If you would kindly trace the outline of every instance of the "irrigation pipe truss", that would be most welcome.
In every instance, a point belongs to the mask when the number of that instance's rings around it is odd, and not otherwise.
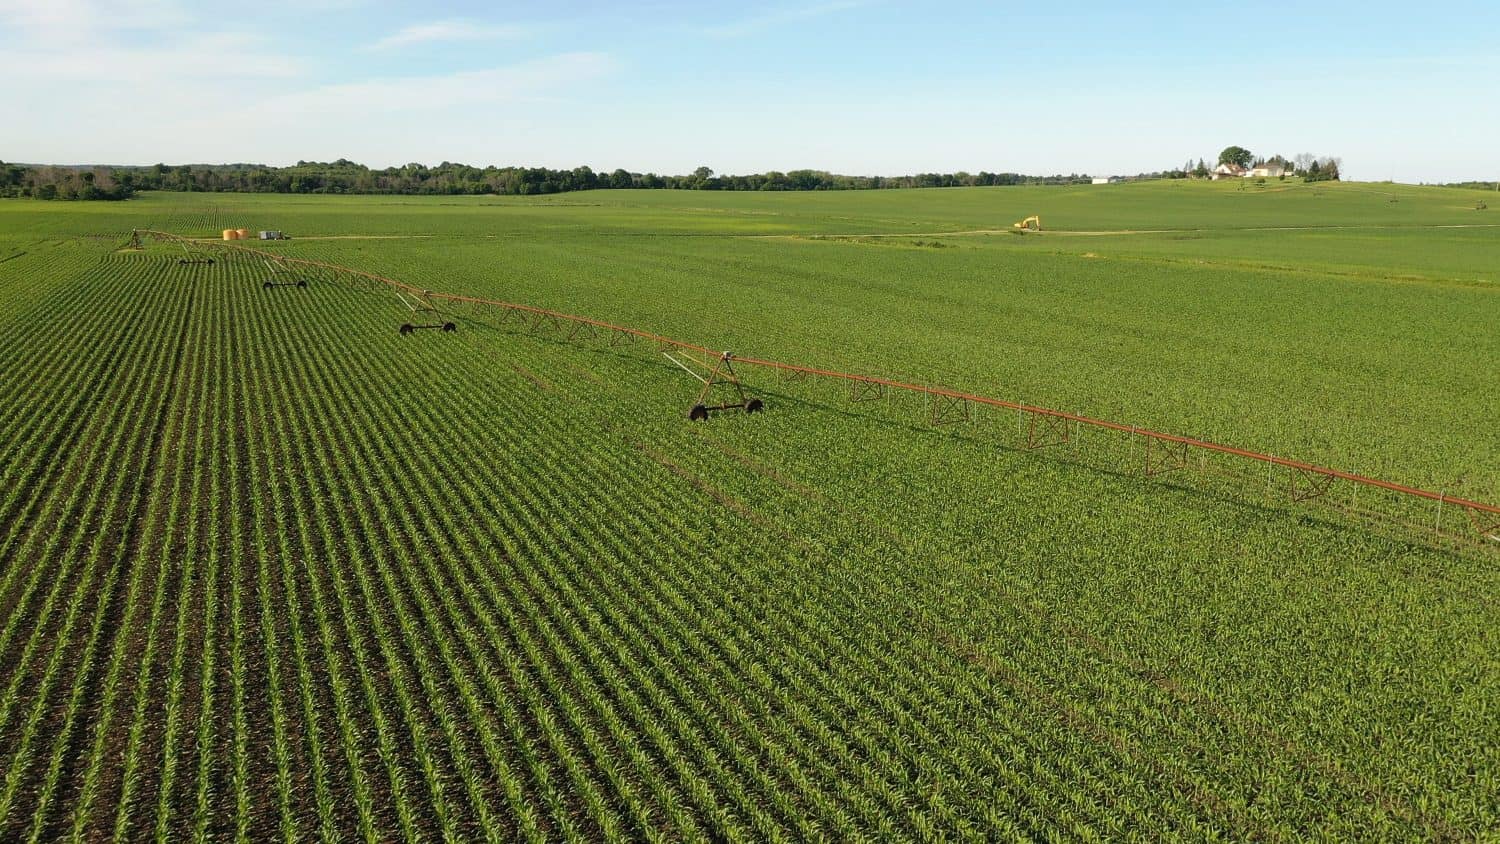
[[[737,355],[731,357],[735,365],[763,368],[797,376],[811,376],[839,380],[880,390],[890,389],[925,395],[960,407],[967,419],[967,404],[1012,410],[1061,428],[1063,441],[1067,440],[1066,425],[1084,426],[1137,436],[1165,447],[1227,455],[1289,470],[1302,479],[1300,487],[1294,480],[1291,497],[1298,502],[1321,496],[1336,479],[1409,497],[1436,502],[1440,520],[1442,507],[1447,506],[1464,511],[1482,541],[1500,544],[1500,506],[1201,439],[1177,435],[1068,412],[934,386]],[[648,340],[663,349],[690,350],[716,359],[725,353],[703,346],[600,320],[532,306],[479,297],[428,290],[378,274],[320,261],[271,255],[264,250],[215,241],[198,240],[162,231],[133,229],[130,242],[139,248],[143,237],[179,244],[190,249],[207,245],[237,253],[246,253],[263,260],[268,257],[284,266],[302,266],[360,278],[384,286],[430,306],[432,302],[494,307],[535,318],[535,325],[548,320],[606,332],[622,340]],[[939,418],[942,411],[935,403],[933,422],[950,421]]]

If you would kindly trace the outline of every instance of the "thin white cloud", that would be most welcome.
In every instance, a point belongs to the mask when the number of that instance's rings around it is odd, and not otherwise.
[[[13,29],[30,41],[44,40],[52,44],[88,40],[103,32],[179,28],[189,20],[189,15],[178,0],[119,0],[115,3],[104,0],[0,0],[0,30]]]
[[[202,97],[180,87],[171,91],[171,102],[147,102],[151,119],[128,118],[135,135],[119,132],[109,140],[110,154],[82,151],[65,154],[66,160],[187,161],[255,161],[275,163],[344,157],[370,164],[447,159],[487,163],[537,160],[514,150],[533,139],[534,123],[550,123],[573,110],[564,105],[581,87],[614,71],[614,61],[603,53],[567,53],[502,67],[453,73],[377,79],[300,88],[253,86],[240,98]]]
[[[507,25],[488,25],[460,19],[451,19],[407,26],[367,46],[371,50],[384,50],[436,42],[479,41],[512,39],[524,36],[528,32],[524,27]]]
[[[355,115],[392,111],[431,110],[493,104],[543,96],[553,89],[598,77],[608,72],[612,65],[608,54],[575,51],[504,67],[437,75],[379,79],[323,86],[298,92],[286,92],[265,100],[250,111],[262,114],[317,116],[344,113]]]
[[[0,0],[0,67],[0,78],[25,80],[16,93],[34,93],[45,99],[60,91],[71,102],[88,102],[96,93],[106,99],[117,97],[122,86],[134,86],[143,98],[157,96],[160,89],[194,88],[211,90],[248,79],[291,78],[305,72],[305,61],[268,48],[265,38],[247,31],[222,28],[198,29],[191,13],[179,0]]]
[[[107,86],[161,84],[172,86],[194,82],[207,85],[246,79],[293,78],[304,72],[305,64],[301,59],[262,50],[253,36],[228,33],[200,33],[179,43],[159,46],[99,46],[86,49],[26,49],[0,53],[0,75],[18,79],[30,78],[52,85],[87,83]],[[155,96],[154,91],[142,89],[141,96]]]
[[[782,8],[718,25],[707,27],[702,31],[705,35],[715,38],[737,38],[756,34],[790,24],[850,10],[865,5],[864,0],[834,0],[817,4]]]

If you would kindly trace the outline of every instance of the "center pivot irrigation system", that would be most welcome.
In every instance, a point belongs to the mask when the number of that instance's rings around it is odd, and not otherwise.
[[[265,250],[215,241],[202,241],[156,230],[136,229],[131,232],[130,247],[139,249],[148,238],[193,250],[210,245],[230,255],[263,260],[272,272],[264,287],[285,286],[271,281],[296,269],[324,274],[331,280],[356,282],[371,290],[388,289],[423,323],[404,322],[398,329],[403,336],[425,329],[453,332],[458,325],[444,316],[439,304],[497,313],[499,326],[515,321],[528,332],[550,331],[571,340],[602,340],[612,348],[647,343],[704,385],[687,415],[691,420],[706,420],[712,412],[731,410],[755,413],[765,408],[761,399],[749,395],[736,367],[776,372],[784,382],[817,379],[847,384],[849,401],[860,402],[881,400],[896,392],[924,398],[928,424],[935,426],[973,422],[978,409],[1013,411],[1017,414],[1018,446],[1027,450],[1074,445],[1082,431],[1095,430],[1124,436],[1131,449],[1138,442],[1143,455],[1135,459],[1147,478],[1185,469],[1247,477],[1243,470],[1226,472],[1209,458],[1265,467],[1265,490],[1281,490],[1282,501],[1325,503],[1350,514],[1418,530],[1463,544],[1500,551],[1500,506],[1196,438],[1161,432],[1073,413],[929,385],[742,356],[595,319],[517,303],[428,290],[373,273],[329,263],[268,254]],[[1394,516],[1360,500],[1361,488],[1407,505],[1426,503],[1433,509],[1414,518]],[[1335,485],[1347,486],[1353,494],[1349,501],[1334,500]],[[1284,484],[1276,484],[1274,475],[1279,470],[1285,473]],[[299,286],[306,286],[306,277],[298,276]]]

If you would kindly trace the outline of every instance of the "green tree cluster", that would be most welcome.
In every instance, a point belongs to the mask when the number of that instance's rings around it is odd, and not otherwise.
[[[30,167],[0,162],[0,197],[30,197],[42,199],[83,200],[117,200],[129,198],[135,191],[134,175],[129,173],[117,174],[114,168],[103,167],[95,168]]]
[[[1301,172],[1304,182],[1337,181],[1341,178],[1339,158],[1312,159],[1307,165]]]
[[[1232,164],[1247,168],[1253,163],[1253,154],[1246,148],[1236,145],[1231,145],[1220,152],[1218,159],[1218,164]]]

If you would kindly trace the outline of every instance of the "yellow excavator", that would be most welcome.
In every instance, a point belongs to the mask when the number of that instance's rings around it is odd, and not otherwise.
[[[1018,233],[1027,231],[1038,232],[1042,230],[1041,221],[1039,215],[1032,215],[1019,222],[1014,223],[1012,227]]]

